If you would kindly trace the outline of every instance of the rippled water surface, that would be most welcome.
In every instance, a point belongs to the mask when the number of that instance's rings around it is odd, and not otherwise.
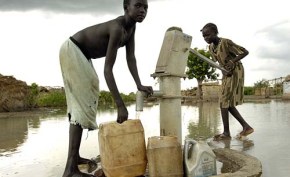
[[[0,177],[29,177],[33,176],[50,177],[61,177],[64,169],[67,154],[68,138],[68,130],[69,126],[64,110],[54,109],[44,109],[30,112],[6,113],[0,113]],[[263,177],[286,177],[290,176],[290,143],[289,139],[290,133],[290,102],[286,101],[271,100],[260,102],[249,102],[237,107],[240,112],[248,122],[256,131],[245,141],[239,141],[233,140],[228,144],[219,143],[215,144],[219,147],[231,148],[237,150],[242,151],[257,158],[261,161],[263,170]],[[183,139],[187,137],[196,139],[201,138],[207,139],[222,131],[222,124],[218,104],[208,102],[195,105],[182,105],[181,127]],[[145,107],[143,112],[136,114],[134,105],[128,106],[129,116],[131,120],[137,117],[141,120],[145,131],[145,138],[159,135],[159,104]],[[89,158],[95,157],[99,154],[98,139],[98,130],[89,132],[85,130],[83,134],[83,138],[81,146],[81,156]],[[97,119],[98,124],[108,121],[112,121],[116,119],[116,111],[113,109],[99,109]],[[237,121],[232,117],[230,117],[230,129],[233,136],[241,131],[241,127]]]

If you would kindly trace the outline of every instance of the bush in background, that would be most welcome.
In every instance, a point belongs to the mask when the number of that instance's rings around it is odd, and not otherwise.
[[[253,87],[244,87],[244,95],[254,95],[255,91]]]
[[[31,87],[31,92],[33,93],[30,102],[33,103],[33,107],[65,107],[66,105],[66,101],[65,92],[63,88],[59,88],[57,89],[53,88],[51,89],[47,89],[43,87],[39,88],[36,84],[32,86]],[[114,98],[113,100],[112,94],[108,91],[100,91],[98,106],[104,106],[115,107]],[[132,92],[128,95],[121,93],[120,94],[125,104],[128,104],[136,101],[136,94]]]
[[[66,106],[66,101],[65,92],[61,90],[51,90],[48,92],[40,93],[36,101],[37,108],[38,107],[62,107]]]

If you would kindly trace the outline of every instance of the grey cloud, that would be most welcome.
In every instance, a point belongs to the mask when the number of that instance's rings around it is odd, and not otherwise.
[[[3,11],[20,11],[41,10],[64,13],[102,13],[106,12],[111,13],[119,13],[123,11],[122,5],[123,1],[113,0],[0,0],[0,5],[1,3],[0,10]]]
[[[101,13],[118,14],[123,13],[123,0],[0,0],[0,11],[21,11],[40,10],[56,12],[63,13],[92,13],[97,14]],[[150,6],[150,2],[157,1],[162,1],[160,0],[147,0]]]
[[[257,52],[258,57],[265,58],[270,59],[268,58],[279,60],[289,60],[290,42],[290,37],[289,33],[290,29],[290,21],[285,21],[268,27],[256,33],[258,34],[257,35],[263,36],[269,43],[265,44],[261,44],[258,49]]]

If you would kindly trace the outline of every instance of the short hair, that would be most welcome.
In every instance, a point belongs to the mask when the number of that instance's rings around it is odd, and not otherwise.
[[[218,34],[218,30],[217,26],[213,23],[208,23],[199,31],[203,31],[206,27],[207,28],[211,30],[217,34]]]
[[[125,0],[123,1],[123,5],[124,11],[126,9],[127,5],[129,5],[131,0]]]

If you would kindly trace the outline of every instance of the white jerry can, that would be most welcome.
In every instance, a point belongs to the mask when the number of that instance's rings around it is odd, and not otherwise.
[[[202,141],[196,141],[191,139],[187,139],[186,141],[185,139],[184,150],[184,160],[185,176],[188,177],[207,177],[215,175],[217,175],[216,162],[216,157],[212,150],[206,142]]]

